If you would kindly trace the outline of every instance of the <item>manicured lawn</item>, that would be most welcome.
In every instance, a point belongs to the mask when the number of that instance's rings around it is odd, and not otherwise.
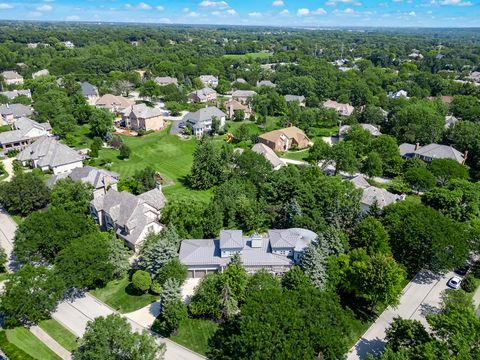
[[[165,186],[163,190],[168,200],[181,198],[201,200],[206,202],[212,197],[212,191],[197,191],[188,188],[186,184],[193,160],[193,155],[196,144],[196,139],[187,140],[183,140],[176,136],[169,133],[170,127],[162,131],[154,133],[141,137],[126,136],[121,135],[122,141],[131,148],[132,154],[128,160],[123,160],[119,159],[119,151],[112,149],[101,149],[97,163],[109,163],[105,166],[111,170],[119,173],[123,179],[124,178],[131,176],[137,171],[143,169],[149,165],[173,182],[173,184]]]
[[[198,353],[205,355],[209,348],[208,343],[209,338],[213,335],[216,330],[218,325],[209,320],[199,319],[190,319],[190,318],[181,322],[177,334],[170,337],[170,339]]]
[[[233,121],[227,121],[226,123],[228,130],[226,130],[230,133],[234,133],[244,124],[247,126],[250,131],[251,134],[261,134],[263,131],[259,128],[257,124],[248,120],[244,120],[246,121],[237,122]]]
[[[55,320],[53,318],[48,320],[42,321],[39,325],[40,327],[62,346],[67,350],[71,352],[78,348],[79,344],[77,341],[77,337]]]
[[[121,279],[109,282],[106,287],[93,290],[91,293],[96,297],[122,313],[129,313],[144,307],[159,299],[159,296],[148,294],[138,294],[128,280],[128,276]]]
[[[271,53],[259,52],[255,52],[257,53],[239,54],[227,54],[223,55],[224,58],[240,60],[251,59],[263,59],[268,58],[273,55]]]
[[[281,153],[281,157],[293,160],[300,160],[298,161],[304,160],[307,158],[309,153],[307,148],[307,150],[293,151],[289,151],[282,154]]]
[[[87,123],[86,125],[76,126],[74,132],[66,139],[62,140],[62,142],[76,149],[89,148],[93,140],[93,139],[89,137],[90,133],[90,127]]]
[[[36,359],[41,360],[60,360],[60,358],[27,329],[22,327],[18,327],[7,331],[7,337],[10,342],[30,355]]]

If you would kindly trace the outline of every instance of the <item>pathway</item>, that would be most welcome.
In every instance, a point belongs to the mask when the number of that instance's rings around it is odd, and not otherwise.
[[[9,259],[7,269],[9,271],[13,271],[15,267],[15,262],[12,260],[13,242],[17,225],[15,222],[8,214],[4,209],[0,207],[0,246],[4,249],[8,259]]]
[[[352,360],[365,359],[368,353],[376,355],[382,352],[385,346],[385,332],[396,317],[418,320],[428,328],[428,324],[426,320],[426,315],[439,311],[441,303],[441,295],[447,288],[446,283],[451,277],[457,275],[452,272],[442,275],[434,275],[426,271],[421,272],[407,285],[403,291],[399,306],[395,309],[388,307],[370,327],[353,348],[349,351],[347,359]]]
[[[29,330],[49,348],[57,355],[64,360],[71,360],[71,353],[64,348],[47,333],[42,329],[38,326],[32,326]]]
[[[13,167],[13,163],[16,158],[14,157],[12,158],[7,158],[1,161],[3,163],[4,167],[7,172],[8,176],[3,180],[5,181],[10,181],[14,174]]]

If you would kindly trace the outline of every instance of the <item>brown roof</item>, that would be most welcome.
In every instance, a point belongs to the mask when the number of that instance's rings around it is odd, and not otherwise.
[[[121,96],[117,96],[110,94],[105,94],[96,101],[96,105],[109,108],[114,108],[112,107],[116,106],[120,108],[127,108],[127,107],[132,105],[134,103],[133,102]]]
[[[303,140],[308,138],[304,132],[300,129],[294,126],[268,132],[259,136],[259,137],[269,141],[276,142],[282,135],[287,137],[288,138],[292,138],[296,139],[297,142],[301,142]]]

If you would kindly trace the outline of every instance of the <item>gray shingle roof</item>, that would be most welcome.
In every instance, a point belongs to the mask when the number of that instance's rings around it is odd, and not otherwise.
[[[39,136],[32,136],[27,134],[33,129],[37,129],[40,131],[40,135],[47,135],[47,132],[51,130],[51,127],[49,123],[38,123],[30,119],[23,117],[21,117],[13,123],[14,130],[0,133],[0,144],[4,144],[13,143],[28,140]]]
[[[270,162],[273,168],[284,166],[285,164],[276,154],[271,148],[262,143],[257,143],[252,147],[252,151],[263,156],[266,160]]]
[[[126,110],[122,113],[127,116],[128,116],[132,113],[134,114],[136,118],[147,119],[157,117],[162,115],[162,110],[157,108],[152,108],[143,103],[135,105],[132,105],[125,109]]]
[[[81,181],[89,184],[95,189],[104,188],[107,184],[104,182],[108,181],[108,184],[112,185],[118,183],[119,179],[119,174],[117,173],[89,166],[85,166],[85,167],[73,169],[70,173],[64,173],[52,176],[47,183],[47,186],[52,187],[59,179],[69,178],[76,181]]]
[[[12,114],[14,118],[24,117],[28,117],[29,116],[33,113],[33,109],[31,107],[23,105],[24,104],[8,104],[4,105],[0,105],[0,115],[8,115]]]
[[[401,143],[403,144],[399,145],[399,151],[401,156],[404,156],[409,154],[413,154],[415,150],[416,145],[407,143]]]
[[[237,97],[244,98],[252,97],[252,96],[256,95],[256,93],[255,91],[247,90],[237,90],[233,92],[232,95],[233,98]]]
[[[178,83],[178,82],[177,78],[167,76],[163,77],[157,77],[153,80],[160,85],[167,85],[172,84],[177,85]]]
[[[160,209],[164,207],[166,202],[166,199],[163,193],[163,192],[156,188],[139,195],[139,197],[145,201],[148,204],[157,209]]]
[[[28,88],[27,90],[16,90],[0,92],[0,95],[6,96],[7,98],[12,99],[16,98],[17,96],[24,95],[30,98],[31,98],[31,92]]]
[[[236,249],[243,248],[244,246],[243,235],[241,230],[223,230],[221,231],[220,232],[220,248],[223,249]]]
[[[20,74],[15,71],[12,71],[8,70],[1,73],[1,74],[5,80],[23,79],[23,78]]]
[[[273,249],[278,248],[293,248],[297,251],[303,250],[309,243],[313,241],[317,238],[317,234],[309,230],[300,228],[292,228],[290,229],[272,230],[268,230],[268,234],[270,239],[270,244]]]
[[[207,98],[208,95],[216,93],[216,91],[210,88],[206,87],[199,90],[196,90],[189,94],[191,94],[196,95],[198,98],[202,100]]]
[[[463,164],[464,159],[464,155],[460,152],[454,148],[450,146],[433,143],[420,147],[415,150],[416,145],[404,143],[399,146],[400,154],[402,156],[406,156],[406,155],[427,157],[433,159],[451,159],[456,161]]]
[[[184,117],[182,121],[185,122],[189,121],[188,122],[192,124],[195,124],[200,122],[211,121],[212,117],[216,117],[219,119],[223,117],[226,117],[226,114],[216,107],[211,106],[213,107],[208,107],[199,109],[198,111],[194,112],[187,113]]]
[[[381,135],[381,133],[378,127],[375,126],[370,124],[359,124],[363,129],[367,131],[373,136],[377,136]],[[351,126],[349,125],[344,125],[340,127],[339,131],[339,135],[343,136],[344,135],[351,129]]]
[[[52,137],[47,136],[43,136],[18,154],[17,159],[20,161],[26,161],[37,160],[39,167],[49,166],[51,168],[76,162],[82,161],[83,157],[74,150],[65,145],[61,144]]]
[[[303,103],[305,100],[305,98],[302,94],[301,96],[295,95],[285,95],[284,97],[286,101],[287,102],[298,101],[299,103]]]
[[[369,186],[369,187],[363,190],[362,198],[360,202],[366,205],[371,206],[375,204],[380,208],[382,208],[398,201],[403,200],[403,196],[391,193],[384,189],[373,186]]]
[[[98,93],[97,88],[93,85],[87,82],[82,82],[81,85],[81,90],[83,95],[86,96],[93,96],[98,95]]]
[[[357,176],[356,176],[350,180],[354,185],[357,188],[364,189],[370,187],[370,185],[363,175],[359,175]]]

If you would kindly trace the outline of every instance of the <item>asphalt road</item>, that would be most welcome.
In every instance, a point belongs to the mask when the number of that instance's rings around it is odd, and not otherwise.
[[[401,297],[399,306],[395,309],[388,307],[378,318],[350,351],[347,358],[349,360],[365,359],[368,353],[375,355],[381,353],[385,346],[385,331],[390,325],[395,317],[418,320],[428,327],[426,319],[426,315],[440,311],[441,299],[441,294],[448,289],[446,284],[451,277],[457,275],[452,272],[442,275],[434,275],[428,272],[421,272],[406,286]]]
[[[75,335],[80,337],[84,334],[88,321],[100,316],[106,316],[115,313],[115,311],[99,300],[87,293],[85,296],[77,298],[71,301],[65,301],[59,304],[56,311],[51,316]],[[151,334],[157,337],[157,341],[165,343],[166,347],[165,360],[199,360],[205,358],[167,339]],[[139,324],[127,318],[135,331],[142,331],[146,329]]]

